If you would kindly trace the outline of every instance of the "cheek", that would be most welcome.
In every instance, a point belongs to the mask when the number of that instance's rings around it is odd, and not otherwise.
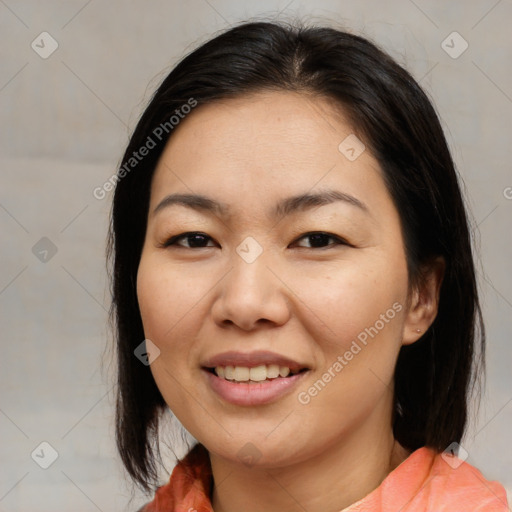
[[[309,275],[307,270],[298,273],[289,287],[298,291],[297,295],[302,303],[303,323],[308,325],[308,329],[317,331],[314,337],[320,343],[324,343],[329,352],[344,350],[359,336],[363,341],[369,330],[374,334],[376,326],[378,331],[395,338],[400,331],[403,316],[399,310],[403,310],[407,287],[407,275],[404,263],[396,262],[395,266],[384,266],[378,257],[362,259],[351,262],[344,262],[335,266],[328,265],[323,269],[316,268]]]
[[[137,274],[137,297],[142,320],[145,338],[151,340],[160,350],[159,356],[152,362],[150,368],[156,383],[166,402],[170,407],[179,409],[184,406],[184,399],[180,384],[187,374],[187,368],[195,334],[192,330],[194,322],[189,323],[193,306],[197,301],[192,287],[187,287],[187,279],[182,274],[163,262],[153,254],[143,254]],[[186,342],[187,350],[182,348]]]
[[[137,275],[137,297],[145,334],[145,336],[153,341],[158,341],[161,337],[161,333],[166,323],[172,324],[172,319],[168,316],[175,310],[172,297],[167,291],[169,287],[165,274],[160,273],[151,263],[151,259],[143,256],[140,263]],[[163,315],[164,310],[168,313]]]
[[[319,349],[319,359],[314,376],[299,390],[298,402],[304,407],[298,409],[302,422],[320,430],[325,428],[325,424],[337,425],[342,428],[356,425],[370,414],[385,395],[390,400],[396,359],[400,349],[405,309],[404,300],[407,281],[406,276],[399,267],[393,272],[371,265],[365,269],[361,267],[330,273],[329,277],[311,279],[316,281],[316,288],[303,287],[308,309],[317,314],[308,316],[309,320],[302,320],[308,327]]]
[[[137,295],[145,336],[153,341],[159,348],[162,356],[166,356],[166,350],[180,341],[177,335],[186,323],[181,321],[192,309],[194,302],[194,293],[185,285],[186,281],[178,272],[171,272],[168,266],[160,262],[150,255],[142,256],[137,276]]]

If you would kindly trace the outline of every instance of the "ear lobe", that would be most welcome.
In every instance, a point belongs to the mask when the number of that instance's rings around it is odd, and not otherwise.
[[[407,345],[411,344],[418,340],[428,329],[434,321],[437,315],[441,287],[444,276],[446,266],[444,258],[439,256],[425,264],[422,269],[418,285],[413,289],[410,297],[409,306],[404,324],[402,344]]]

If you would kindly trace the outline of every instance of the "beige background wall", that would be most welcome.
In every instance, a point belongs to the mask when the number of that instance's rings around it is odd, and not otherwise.
[[[222,28],[249,17],[270,18],[314,17],[318,22],[345,26],[377,40],[407,67],[435,100],[458,166],[464,178],[474,223],[478,226],[483,269],[479,274],[489,341],[487,390],[481,410],[464,444],[471,462],[480,468],[488,479],[498,479],[512,491],[512,455],[510,427],[512,423],[512,281],[510,277],[512,256],[512,154],[511,143],[512,89],[510,24],[512,8],[511,0],[451,1],[402,0],[374,1],[295,0],[254,2],[229,0],[153,1],[90,0],[63,1],[1,0],[0,5],[0,235],[2,254],[0,273],[0,309],[2,356],[0,360],[0,510],[9,512],[62,510],[89,511],[136,510],[137,499],[127,508],[129,492],[114,450],[112,428],[112,380],[108,373],[106,312],[108,296],[104,267],[104,246],[110,195],[98,201],[91,192],[114,173],[129,134],[155,85],[181,56]],[[51,461],[51,448],[38,445],[45,440],[57,451],[58,459],[45,471],[31,459],[31,452],[42,463]],[[47,31],[59,46],[53,54],[43,60],[54,44],[48,36],[36,37]],[[470,46],[459,56],[465,42],[456,35],[441,43],[455,30]],[[102,374],[101,361],[107,360]]]

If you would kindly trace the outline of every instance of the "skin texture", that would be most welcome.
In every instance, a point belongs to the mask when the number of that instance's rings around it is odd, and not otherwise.
[[[166,403],[188,431],[210,451],[215,485],[212,498],[215,511],[339,511],[372,491],[407,454],[392,438],[393,372],[400,346],[417,341],[435,318],[443,265],[433,265],[420,289],[410,289],[399,216],[385,185],[377,162],[367,149],[354,161],[349,161],[337,147],[354,130],[329,100],[290,92],[266,92],[197,107],[175,130],[164,151],[153,178],[146,236],[138,273],[137,290],[145,334],[162,351],[150,368]],[[244,351],[271,350],[305,364],[310,369],[297,388],[274,403],[250,407],[228,404],[212,391],[200,364],[209,357],[230,350]],[[298,394],[312,386],[365,329],[373,326],[395,303],[402,307],[307,405],[299,402]],[[317,192],[331,188],[352,195],[367,206],[367,212],[342,200],[295,213],[281,219],[268,217],[276,202],[292,195]],[[223,216],[176,205],[153,212],[162,199],[172,193],[199,193],[228,204],[231,215]],[[248,235],[254,238],[264,251],[249,265],[235,250]],[[198,248],[190,248],[186,236],[167,248],[162,246],[170,237],[192,231],[204,233]],[[239,455],[248,442],[258,449],[259,457],[251,466],[244,465]],[[319,248],[304,234],[322,231],[346,240],[349,245],[324,237]]]

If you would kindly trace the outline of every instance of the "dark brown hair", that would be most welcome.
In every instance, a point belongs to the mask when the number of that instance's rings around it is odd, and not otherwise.
[[[477,368],[475,355],[478,349],[482,359],[485,338],[476,284],[469,229],[457,174],[438,118],[427,96],[407,71],[367,39],[334,28],[297,26],[263,22],[248,22],[231,28],[202,45],[179,62],[161,84],[137,124],[123,158],[113,201],[108,251],[113,299],[111,314],[115,325],[118,363],[118,382],[116,418],[117,446],[125,467],[135,482],[147,490],[156,484],[158,447],[158,423],[165,404],[148,367],[134,357],[134,349],[145,339],[136,294],[136,279],[146,228],[151,179],[159,158],[172,130],[157,139],[153,132],[192,97],[199,105],[265,90],[295,91],[329,98],[344,111],[356,132],[380,164],[385,181],[401,218],[410,282],[420,281],[422,264],[437,256],[444,257],[446,267],[436,320],[419,341],[400,350],[395,373],[394,435],[400,443],[411,450],[427,445],[441,452],[453,441],[460,441],[466,427],[469,389]],[[128,166],[134,153],[145,144],[151,135],[155,145],[133,168]]]

